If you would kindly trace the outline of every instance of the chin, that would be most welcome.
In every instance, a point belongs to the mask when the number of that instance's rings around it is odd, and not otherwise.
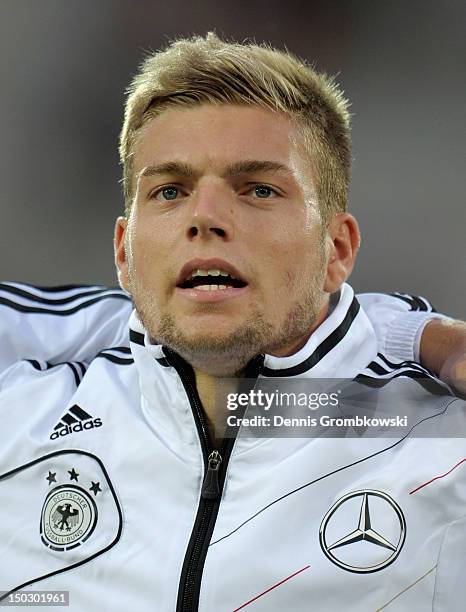
[[[182,343],[193,350],[206,351],[227,351],[236,345],[235,338],[238,330],[232,330],[228,331],[224,330],[211,329],[204,333],[198,331],[192,335],[180,334],[181,345]]]
[[[223,363],[222,367],[237,368],[245,364],[273,340],[274,334],[271,324],[265,322],[261,313],[252,311],[248,317],[238,317],[242,320],[232,320],[232,316],[209,315],[205,316],[181,315],[180,313],[166,312],[156,317],[149,316],[156,313],[146,311],[136,303],[136,309],[143,324],[151,337],[156,339],[158,343],[165,345],[179,354],[194,367],[199,366],[203,363]]]

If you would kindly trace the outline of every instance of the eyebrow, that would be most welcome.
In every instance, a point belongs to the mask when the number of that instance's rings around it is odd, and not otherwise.
[[[262,172],[278,172],[284,174],[292,175],[293,173],[291,169],[285,165],[278,162],[263,160],[244,160],[229,165],[221,175],[225,178],[232,178],[240,175],[257,173]],[[139,175],[141,177],[146,177],[160,175],[175,175],[187,178],[198,178],[200,173],[191,166],[183,162],[177,161],[170,161],[164,163],[145,167]]]
[[[174,174],[188,178],[193,178],[197,176],[197,174],[193,168],[187,164],[177,161],[171,161],[160,164],[147,166],[139,174],[140,177],[146,177],[158,175],[165,175],[169,174],[174,175]]]
[[[238,162],[229,165],[224,174],[225,177],[234,177],[243,174],[252,174],[262,172],[279,172],[285,174],[293,174],[291,169],[285,165],[278,162],[263,160],[247,160]]]

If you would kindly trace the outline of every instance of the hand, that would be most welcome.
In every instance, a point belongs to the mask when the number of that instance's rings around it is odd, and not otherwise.
[[[452,353],[445,362],[439,373],[440,378],[454,388],[457,393],[466,399],[466,342],[464,346],[457,351]]]
[[[438,375],[440,379],[446,382],[462,396],[466,398],[466,323],[461,321],[438,319],[434,319],[427,324],[422,333],[420,349],[420,360],[423,365]]]

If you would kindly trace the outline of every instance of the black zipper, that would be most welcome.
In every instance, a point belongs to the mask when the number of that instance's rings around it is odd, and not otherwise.
[[[196,387],[194,371],[191,366],[172,350],[164,347],[164,351],[169,362],[177,370],[186,392],[192,409],[201,445],[204,461],[204,476],[200,499],[195,521],[184,559],[179,585],[176,612],[197,612],[203,570],[208,549],[218,513],[228,463],[235,441],[233,437],[224,438],[220,449],[214,449],[210,438],[206,416]],[[264,357],[260,355],[249,362],[246,371],[246,377],[257,377],[263,362]]]

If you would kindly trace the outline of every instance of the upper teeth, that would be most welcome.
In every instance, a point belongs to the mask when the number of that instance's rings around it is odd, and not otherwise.
[[[193,278],[197,276],[231,276],[233,279],[234,277],[227,272],[217,269],[207,269],[209,270],[201,269],[197,269],[192,272],[188,278],[188,280]]]

